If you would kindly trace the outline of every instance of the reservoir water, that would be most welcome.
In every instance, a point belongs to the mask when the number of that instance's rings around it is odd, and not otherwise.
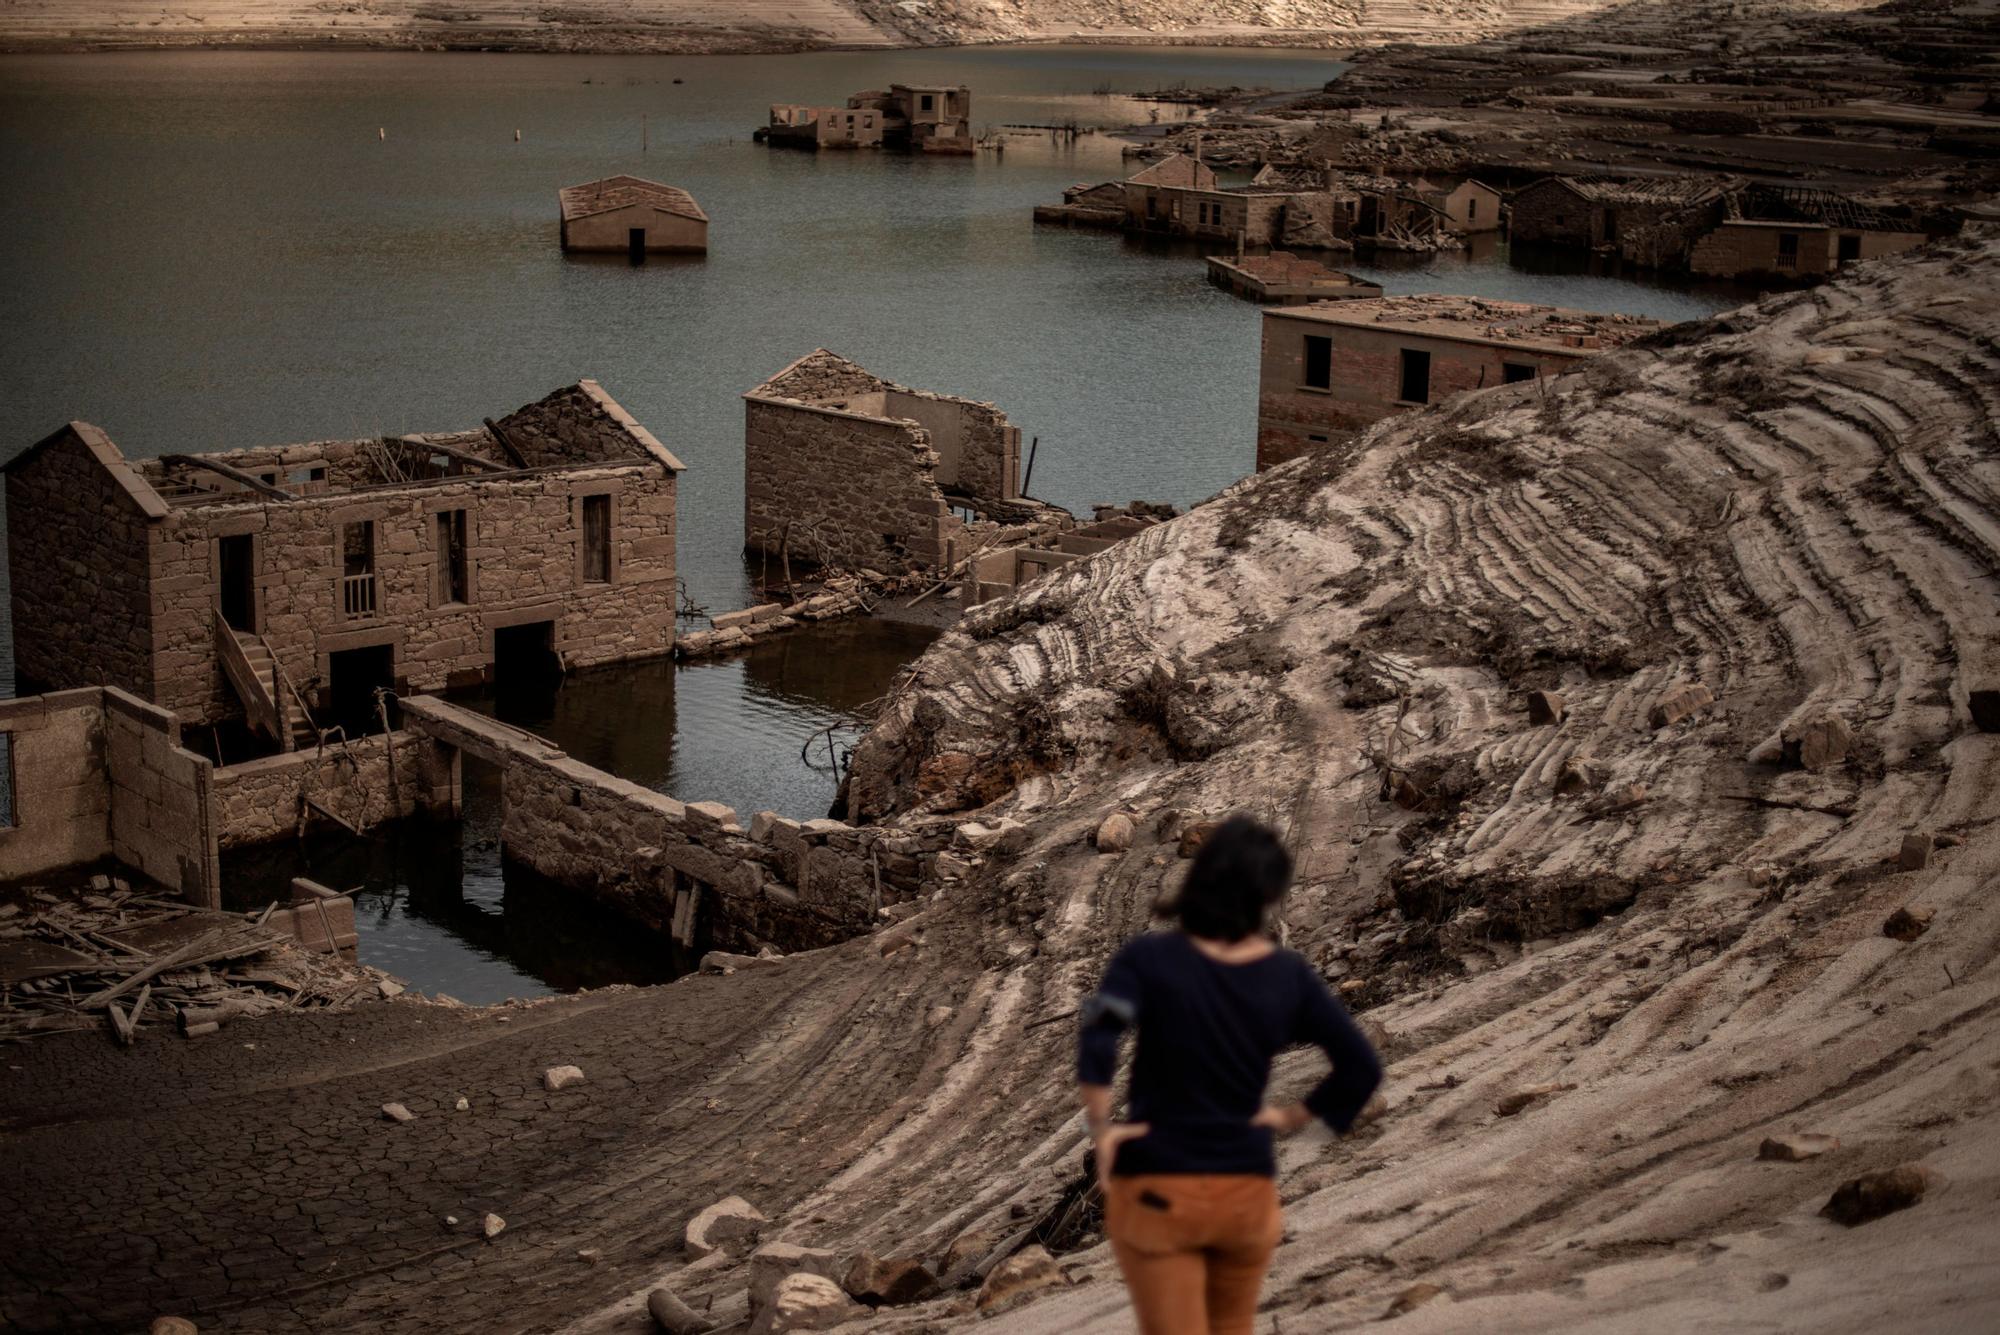
[[[101,424],[130,456],[468,426],[584,375],[596,378],[689,465],[680,490],[679,564],[694,600],[719,611],[749,594],[741,543],[742,393],[802,354],[827,345],[902,383],[995,401],[1039,444],[1033,492],[1070,508],[1137,498],[1193,503],[1252,467],[1258,311],[1208,286],[1194,251],[1031,225],[1030,209],[1071,185],[1127,175],[1118,138],[1022,136],[969,160],[771,150],[750,141],[772,101],[827,102],[895,81],[970,84],[975,131],[1075,120],[1088,129],[1145,121],[1155,106],[1123,95],[1178,84],[1315,89],[1344,68],[1318,52],[1028,47],[716,57],[204,52],[0,58],[0,456],[77,417]],[[527,723],[587,759],[680,796],[817,816],[832,794],[832,774],[801,763],[801,740],[881,689],[922,642],[878,629],[796,639],[737,663],[584,674]],[[658,961],[580,966],[595,946],[551,952],[536,888],[508,881],[489,846],[492,801],[473,782],[463,835],[413,854],[404,841],[306,854],[327,879],[364,888],[364,959],[471,1001],[651,973]],[[1511,264],[1504,245],[1467,255],[1349,265],[1397,292],[1455,290],[1678,319],[1736,304],[1744,293]],[[712,219],[707,258],[630,267],[621,259],[565,258],[556,247],[556,189],[623,170],[689,188]],[[0,669],[11,682],[11,645],[0,631]]]

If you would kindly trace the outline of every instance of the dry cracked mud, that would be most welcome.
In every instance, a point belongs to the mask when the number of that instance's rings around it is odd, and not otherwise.
[[[1411,1328],[1974,1329],[2000,1321],[2000,1023],[2000,735],[1976,730],[1968,694],[2000,677],[2000,231],[1982,230],[1612,352],[1561,378],[1453,399],[1382,425],[1355,444],[1248,480],[1187,515],[971,614],[924,657],[858,752],[846,799],[857,818],[970,822],[1002,833],[894,933],[735,973],[478,1012],[400,999],[352,1017],[284,1016],[121,1052],[94,1035],[62,1035],[0,1052],[0,1320],[14,1330],[131,1329],[168,1310],[233,1331],[643,1331],[654,1284],[726,1319],[742,1316],[747,1267],[727,1254],[687,1267],[680,1232],[698,1209],[739,1194],[771,1217],[765,1239],[930,1259],[1033,1230],[1078,1179],[1085,1138],[1072,1104],[1069,1018],[1110,952],[1172,887],[1183,824],[1239,809],[1279,822],[1301,853],[1287,936],[1355,999],[1390,1057],[1387,1118],[1347,1142],[1311,1132],[1282,1147],[1287,1231],[1265,1299],[1275,1329],[1325,1331],[1372,1320],[1419,1282],[1444,1293],[1401,1319]],[[1083,1226],[1051,1236],[1070,1282],[981,1320],[967,1292],[874,1314],[854,1330],[1128,1330],[1110,1256]],[[1817,1213],[1843,1181],[1913,1161],[1930,1174],[1921,1203],[1850,1230]],[[1844,757],[1813,771],[1788,763],[1785,739],[1832,713],[1853,731]],[[1795,1163],[1757,1158],[1766,1137],[1834,1135],[1840,1147]],[[1099,855],[1090,836],[1113,809],[1135,817],[1131,849]],[[1655,728],[1654,706],[1692,682],[1714,698]],[[1933,915],[1911,941],[1884,935],[1884,920],[1907,906]],[[1560,692],[1563,722],[1530,726],[1526,698]],[[1303,1088],[1317,1057],[1282,1062],[1279,1088]],[[568,1063],[587,1078],[551,1094],[540,1073]]]

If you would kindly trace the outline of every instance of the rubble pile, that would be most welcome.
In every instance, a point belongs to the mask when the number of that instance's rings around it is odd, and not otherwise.
[[[290,938],[264,928],[272,908],[252,915],[216,914],[139,892],[123,877],[99,873],[79,892],[22,884],[0,908],[0,1041],[102,1027],[128,1047],[147,1029],[173,1026],[190,1038],[212,1033],[234,1020],[289,1009],[341,1008],[380,989],[379,975],[348,965],[337,956],[300,951]]]
[[[711,616],[709,629],[681,633],[676,637],[674,649],[676,658],[690,660],[715,656],[747,648],[760,639],[809,623],[872,612],[877,601],[887,593],[904,586],[910,581],[865,572],[830,576],[817,586],[817,590],[790,603],[770,602]]]

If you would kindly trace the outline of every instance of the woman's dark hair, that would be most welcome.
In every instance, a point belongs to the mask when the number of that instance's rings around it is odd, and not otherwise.
[[[1216,829],[1201,846],[1177,896],[1163,908],[1190,935],[1234,943],[1262,929],[1268,910],[1282,898],[1289,886],[1293,868],[1292,858],[1274,830],[1247,816],[1232,816]]]

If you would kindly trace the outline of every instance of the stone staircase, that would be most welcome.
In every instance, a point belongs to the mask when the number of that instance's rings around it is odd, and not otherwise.
[[[309,716],[287,688],[280,686],[281,675],[271,650],[258,634],[229,627],[218,612],[216,622],[218,648],[225,676],[244,708],[246,719],[251,729],[280,744],[287,751],[316,747],[321,739]]]

